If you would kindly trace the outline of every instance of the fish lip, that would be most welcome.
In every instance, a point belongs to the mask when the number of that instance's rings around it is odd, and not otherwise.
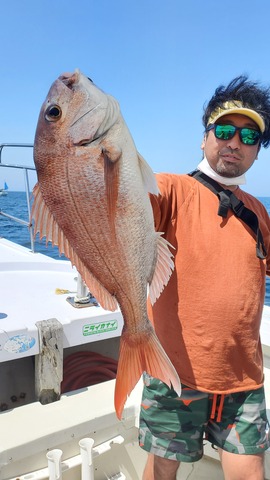
[[[75,72],[71,73],[70,72],[66,72],[62,74],[58,77],[58,80],[62,82],[66,87],[72,90],[72,87],[79,82],[80,73],[79,70],[75,70]]]

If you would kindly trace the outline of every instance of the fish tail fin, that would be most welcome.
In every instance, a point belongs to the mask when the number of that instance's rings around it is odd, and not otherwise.
[[[163,382],[174,389],[180,397],[181,391],[181,382],[175,369],[160,343],[152,327],[147,334],[129,334],[127,331],[122,334],[120,346],[120,352],[115,389],[115,396],[114,401],[116,414],[119,419],[121,418],[125,403],[128,397],[140,378],[143,372],[147,372],[150,375],[161,380]]]

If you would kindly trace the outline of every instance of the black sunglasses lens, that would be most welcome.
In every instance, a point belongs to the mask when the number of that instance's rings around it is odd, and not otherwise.
[[[243,143],[247,145],[256,145],[258,142],[260,138],[260,132],[257,131],[252,129],[246,128],[242,128],[240,131],[240,136]]]
[[[232,125],[215,125],[215,134],[216,138],[224,140],[227,140],[231,139],[234,135],[236,131],[236,127],[235,127]]]

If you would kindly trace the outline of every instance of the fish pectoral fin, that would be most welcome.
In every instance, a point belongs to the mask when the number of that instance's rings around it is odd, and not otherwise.
[[[151,168],[143,157],[137,152],[138,156],[139,164],[142,176],[144,186],[147,193],[151,193],[157,195],[159,194],[159,191],[155,175]]]
[[[164,288],[167,284],[174,269],[173,255],[170,250],[169,247],[173,249],[175,248],[163,237],[161,232],[156,232],[157,237],[157,258],[155,270],[149,286],[149,295],[152,306],[160,295]]]
[[[117,417],[121,419],[122,414],[126,400],[138,382],[144,371],[150,375],[161,380],[163,382],[174,389],[180,397],[181,391],[181,383],[178,375],[175,369],[160,343],[152,327],[145,333],[129,334],[126,332],[123,333],[120,341],[120,352],[115,389],[115,409]]]
[[[110,143],[110,142],[105,140],[102,145],[102,152],[105,157],[113,163],[118,161],[119,160],[120,160],[122,153],[122,149],[119,147]]]
[[[115,233],[115,219],[119,188],[119,163],[118,161],[121,155],[121,151],[119,156],[119,151],[108,150],[107,148],[103,148],[102,152],[104,160],[104,177],[105,183],[107,204],[109,221],[110,226],[113,233]]]

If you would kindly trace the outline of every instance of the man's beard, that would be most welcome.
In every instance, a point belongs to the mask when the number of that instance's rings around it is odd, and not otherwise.
[[[240,170],[239,166],[231,163],[230,164],[228,168],[225,164],[224,166],[224,162],[218,162],[215,168],[215,169],[218,174],[227,178],[232,178],[237,177],[245,173]]]

